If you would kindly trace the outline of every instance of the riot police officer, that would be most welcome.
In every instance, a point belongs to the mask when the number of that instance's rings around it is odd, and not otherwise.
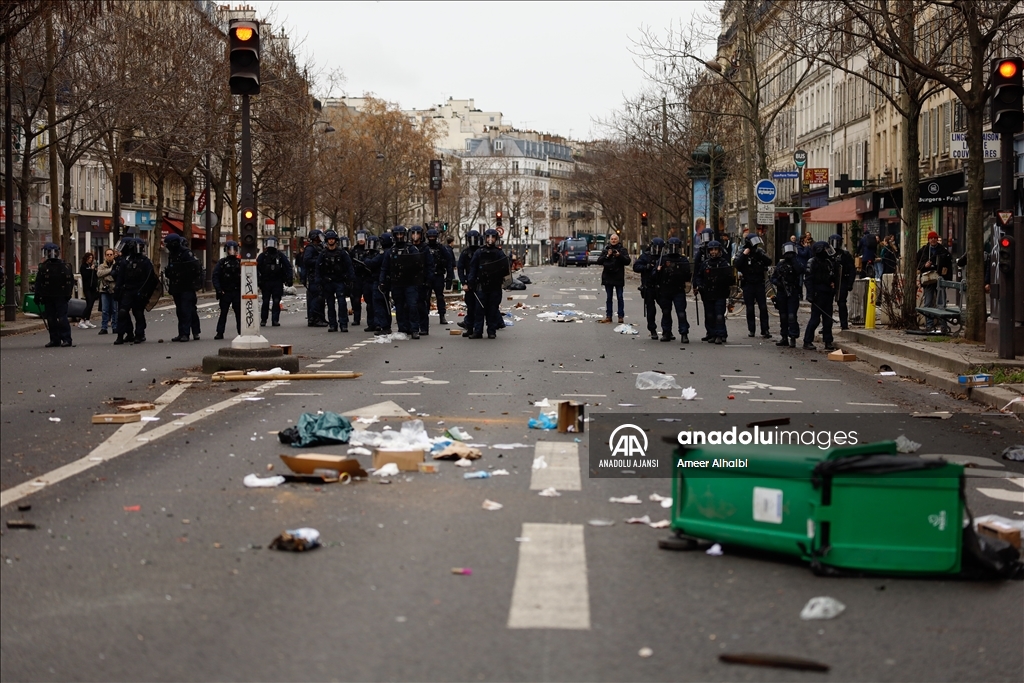
[[[429,275],[425,299],[425,309],[429,311],[431,292],[434,295],[441,325],[447,325],[446,314],[446,304],[444,293],[451,285],[454,278],[454,262],[452,258],[452,252],[444,245],[439,243],[439,233],[437,229],[431,228],[426,231],[427,245],[433,265]],[[424,325],[424,329],[428,328]]]
[[[782,259],[772,272],[771,281],[775,288],[776,295],[774,303],[779,312],[781,340],[775,346],[783,347],[788,346],[794,349],[800,333],[797,315],[800,299],[800,285],[805,268],[802,262],[797,256],[797,244],[787,241],[783,246]]]
[[[475,339],[482,339],[483,327],[486,320],[488,340],[496,338],[496,331],[503,326],[500,309],[503,279],[511,274],[511,266],[509,258],[498,245],[499,235],[496,229],[489,229],[484,232],[484,245],[472,256],[468,276],[468,283],[482,310],[475,319],[473,332],[468,338]]]
[[[698,276],[703,270],[703,263],[708,257],[708,246],[714,238],[713,229],[706,228],[697,234],[697,249],[694,255],[693,284],[695,294],[699,294],[697,283]],[[715,338],[712,332],[714,325],[714,303],[707,297],[701,295],[701,302],[704,312],[705,335],[700,341],[713,343]]]
[[[212,282],[219,304],[220,315],[217,322],[215,339],[219,340],[224,338],[229,311],[233,308],[235,316],[237,333],[240,334],[241,308],[241,263],[239,257],[239,243],[233,240],[228,240],[225,244],[226,255],[217,262],[212,273]]]
[[[175,234],[169,234],[163,239],[169,254],[168,264],[165,271],[169,292],[174,299],[176,316],[178,324],[178,335],[170,340],[174,342],[188,342],[191,334],[198,341],[200,337],[200,322],[197,309],[197,291],[202,285],[202,268],[194,254],[187,246],[185,238]]]
[[[391,233],[385,232],[379,239],[380,251],[366,261],[370,274],[370,278],[372,285],[372,293],[374,318],[369,322],[376,336],[392,334],[392,318],[390,296],[390,290],[381,277],[383,263],[393,245]]]
[[[639,289],[644,305],[644,316],[647,322],[647,327],[652,340],[658,340],[657,321],[657,305],[652,278],[653,271],[665,248],[665,242],[661,237],[656,237],[651,240],[649,247],[643,250],[633,265],[633,270],[641,275],[641,283]]]
[[[145,314],[148,301],[158,284],[152,262],[144,253],[145,242],[139,238],[124,237],[116,248],[123,259],[117,264],[115,279],[115,297],[118,301],[118,314],[117,337],[113,343],[120,346],[126,342],[140,344],[146,341],[145,333],[147,326]]]
[[[418,248],[408,243],[408,229],[400,224],[392,229],[394,244],[384,257],[380,278],[381,284],[389,285],[394,302],[398,331],[409,335],[413,339],[420,339],[420,328],[418,302],[418,290],[422,285],[425,274],[425,258]]]
[[[810,292],[811,314],[805,330],[803,348],[807,350],[816,350],[812,343],[816,329],[820,321],[822,329],[822,336],[826,350],[834,350],[832,329],[833,325],[833,304],[837,288],[835,274],[836,266],[834,250],[826,241],[815,242],[812,248],[812,255],[807,267],[807,276],[810,283]]]
[[[338,233],[333,230],[325,231],[326,248],[320,255],[317,262],[316,271],[319,283],[325,299],[328,317],[328,332],[348,332],[348,311],[346,294],[355,278],[354,268],[349,254],[341,245]]]
[[[468,337],[473,333],[476,318],[482,314],[476,295],[468,288],[469,269],[473,256],[482,246],[482,235],[476,230],[471,230],[466,233],[465,240],[465,246],[460,254],[457,265],[457,271],[460,282],[467,285],[464,290],[464,300],[466,308],[464,320],[457,324],[465,330],[461,336]]]
[[[429,303],[431,288],[431,279],[434,268],[433,256],[424,239],[424,229],[419,225],[415,225],[409,228],[409,240],[412,247],[417,249],[423,262],[423,276],[422,281],[417,288],[416,304],[420,335],[429,335]]]
[[[655,299],[662,312],[662,331],[661,342],[669,342],[677,339],[672,333],[672,310],[674,306],[678,322],[678,327],[681,343],[689,343],[688,335],[689,325],[686,315],[686,284],[690,281],[691,273],[689,260],[682,252],[682,241],[677,237],[673,237],[668,240],[667,245],[654,267],[651,278],[655,293]]]
[[[272,326],[280,326],[280,302],[283,295],[283,289],[286,282],[290,285],[294,278],[293,271],[290,261],[277,248],[277,238],[269,235],[265,240],[265,249],[257,258],[257,282],[262,294],[261,317],[261,326],[266,326],[269,312]],[[307,282],[311,278],[315,280],[315,265],[311,276],[308,265],[307,270]]]
[[[834,252],[835,267],[838,284],[838,294],[837,298],[838,316],[841,330],[847,330],[849,315],[847,302],[849,293],[852,289],[856,276],[855,260],[845,247],[842,235],[837,233],[830,236],[828,242]]]
[[[705,303],[705,311],[710,313],[708,324],[708,341],[720,345],[727,341],[728,333],[725,321],[725,316],[730,289],[735,282],[735,276],[732,267],[723,253],[721,243],[712,239],[707,245],[707,257],[701,262],[701,269],[695,276],[695,285]]]
[[[376,284],[367,265],[366,261],[376,255],[376,238],[364,230],[358,230],[355,235],[356,241],[355,245],[351,248],[350,253],[355,275],[350,292],[351,308],[353,312],[352,323],[357,326],[361,324],[363,302],[365,302],[367,327],[363,331],[370,332],[374,331],[373,290]]]
[[[302,255],[303,272],[304,278],[302,284],[307,288],[307,324],[311,327],[328,327],[324,314],[324,302],[319,283],[316,277],[316,264],[320,254],[323,250],[322,238],[324,234],[319,230],[311,230],[307,237],[307,243]]]
[[[60,246],[48,241],[42,248],[43,259],[39,265],[35,285],[35,292],[38,302],[42,305],[50,341],[44,347],[72,347],[71,327],[68,318],[68,303],[71,298],[74,281],[74,275],[69,265],[60,258]]]
[[[743,242],[743,248],[735,260],[735,266],[742,277],[742,287],[749,337],[755,337],[755,303],[760,317],[760,326],[761,336],[766,339],[771,339],[769,324],[765,281],[767,270],[773,261],[765,252],[762,238],[756,235],[748,235]]]

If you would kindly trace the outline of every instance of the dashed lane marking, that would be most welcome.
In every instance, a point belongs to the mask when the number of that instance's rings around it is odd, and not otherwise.
[[[847,402],[847,405],[854,406],[881,407],[897,407],[897,404],[885,403],[856,402]]]
[[[594,295],[579,295],[579,299],[584,300],[596,300],[597,297]]]
[[[434,370],[389,370],[389,373],[412,373],[427,374],[434,373]]]
[[[752,402],[775,403],[786,403],[799,404],[804,402],[801,400],[794,400],[772,399],[759,399],[749,398],[748,401]]]
[[[519,556],[508,620],[508,629],[559,629],[590,630],[589,598],[583,525],[574,524],[549,524],[523,523],[520,535],[531,540],[519,544]]]
[[[594,371],[588,371],[566,370],[551,370],[555,374],[594,374]]]
[[[418,392],[400,393],[374,393],[373,396],[419,396],[422,394]]]
[[[719,376],[722,378],[735,378],[756,379],[760,379],[760,376],[738,375],[731,375],[723,374]]]
[[[514,395],[511,393],[483,393],[471,392],[466,394],[469,396],[507,396]]]
[[[843,380],[838,379],[816,378],[809,378],[795,377],[794,380],[803,381],[811,381],[834,382],[840,382]]]
[[[589,398],[594,397],[592,398],[601,397],[608,397],[604,394],[561,394],[561,397]]]
[[[977,491],[990,498],[1020,504],[1024,504],[1024,491],[1007,490],[999,489],[978,488]],[[1005,481],[1024,487],[1024,477],[1007,478]]]
[[[312,393],[290,392],[277,392],[273,395],[278,396],[322,396],[322,393]]]

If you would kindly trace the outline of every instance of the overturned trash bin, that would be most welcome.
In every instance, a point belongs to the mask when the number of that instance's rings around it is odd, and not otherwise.
[[[964,511],[962,497],[963,466],[898,454],[895,441],[886,441],[825,449],[812,446],[710,446],[676,448],[673,458],[673,504],[671,526],[681,544],[701,539],[801,557],[817,575],[856,571],[892,574],[954,574],[960,571]],[[664,548],[680,549],[665,543]]]

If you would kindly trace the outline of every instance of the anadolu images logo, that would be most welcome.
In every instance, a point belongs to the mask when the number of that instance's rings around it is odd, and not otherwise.
[[[612,457],[619,456],[627,458],[645,458],[648,445],[648,438],[644,430],[634,424],[622,424],[612,431],[609,440],[609,449]],[[623,432],[623,430],[631,430],[637,433]]]

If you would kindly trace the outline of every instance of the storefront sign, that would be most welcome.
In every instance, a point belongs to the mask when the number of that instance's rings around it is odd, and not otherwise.
[[[806,168],[804,171],[804,182],[808,184],[829,184],[829,168]]]

